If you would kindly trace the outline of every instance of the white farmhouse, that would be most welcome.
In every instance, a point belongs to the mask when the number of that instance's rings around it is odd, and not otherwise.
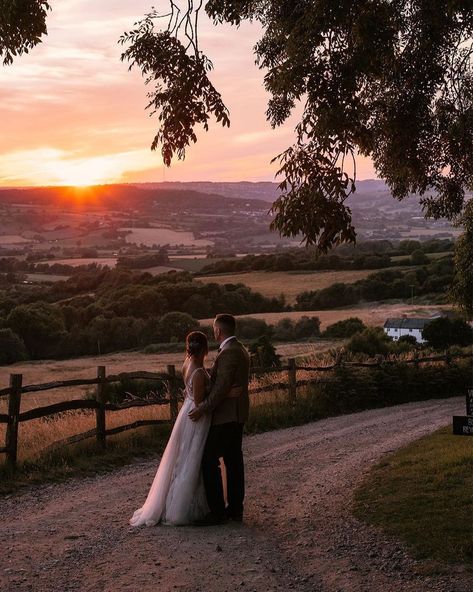
[[[422,330],[427,324],[433,320],[432,318],[388,318],[384,324],[384,332],[396,342],[401,336],[409,335],[415,338],[418,343],[424,343],[427,341],[422,338]]]

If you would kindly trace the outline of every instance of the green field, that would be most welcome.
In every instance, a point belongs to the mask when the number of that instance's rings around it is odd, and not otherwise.
[[[127,227],[118,229],[121,230],[131,231],[126,236],[126,242],[139,245],[140,243],[151,247],[153,244],[162,245],[178,245],[204,247],[210,246],[214,243],[208,240],[200,239],[195,239],[193,232],[185,231],[172,230],[168,228],[129,228]]]

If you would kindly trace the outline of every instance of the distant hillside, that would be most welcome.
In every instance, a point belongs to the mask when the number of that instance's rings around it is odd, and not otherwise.
[[[65,204],[70,205],[75,203],[92,208],[97,207],[124,209],[140,209],[148,207],[160,207],[167,209],[191,210],[195,212],[202,212],[219,210],[246,209],[253,211],[268,211],[268,201],[252,199],[246,199],[244,205],[241,199],[224,197],[195,190],[180,183],[178,188],[143,185],[134,185],[118,184],[112,185],[94,186],[85,188],[67,187],[24,188],[20,189],[12,188],[0,189],[0,204],[49,205]]]
[[[190,190],[206,193],[217,194],[229,198],[262,200],[266,202],[272,202],[277,198],[278,194],[277,183],[267,182],[173,182],[151,183],[139,184],[135,186],[157,189]]]
[[[247,209],[254,211],[268,210],[268,204],[273,202],[279,195],[277,183],[267,182],[164,182],[162,183],[121,184],[94,186],[89,188],[61,187],[27,188],[0,188],[0,203],[42,203],[51,205],[56,202],[65,202],[70,203],[74,201],[89,205],[105,205],[106,207],[135,208],[157,201],[166,208],[178,205],[186,210],[190,209],[195,212],[211,210],[215,208],[229,210],[234,208],[242,210],[241,200],[245,200]],[[393,198],[389,189],[383,181],[372,179],[357,181],[357,189],[347,202],[354,212],[358,211],[362,213],[366,210],[383,214],[409,213],[414,216],[423,216],[417,195],[413,195],[400,202]]]
[[[151,183],[141,184],[135,186],[164,190],[188,190],[210,194],[217,194],[231,199],[260,200],[271,203],[279,196],[278,184],[270,182],[165,182],[161,183]],[[374,208],[379,211],[392,212],[408,212],[414,215],[421,215],[422,211],[416,196],[412,196],[401,202],[392,198],[390,190],[384,182],[376,179],[357,181],[355,194],[349,197],[348,204],[354,211]]]

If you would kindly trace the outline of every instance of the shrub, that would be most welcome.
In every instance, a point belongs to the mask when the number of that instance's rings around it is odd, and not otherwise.
[[[354,335],[352,337],[347,345],[348,350],[354,353],[361,353],[370,356],[375,356],[376,354],[387,355],[391,350],[390,346],[392,342],[391,338],[386,335],[381,327],[368,327],[361,332]]]
[[[276,352],[274,347],[267,336],[262,336],[254,343],[250,345],[249,350],[252,357],[253,366],[264,368],[273,368],[277,369],[281,368],[280,356]]]
[[[446,317],[440,317],[428,323],[424,328],[422,332],[422,336],[428,343],[428,345],[436,349],[445,349],[453,345],[466,346],[472,344],[473,331],[469,324],[460,319],[455,319],[451,320]]]
[[[274,339],[278,341],[289,341],[294,339],[294,322],[289,318],[284,318],[280,320],[274,325],[273,330]]]
[[[322,385],[318,385],[310,388],[315,389],[314,395],[318,397],[320,412],[324,415],[332,415],[353,412],[369,408],[381,407],[434,398],[443,398],[447,396],[456,396],[464,392],[471,382],[472,365],[470,361],[449,366],[441,365],[420,366],[420,368],[400,362],[394,364],[382,365],[373,369],[358,369],[342,366],[336,370],[334,380]]]
[[[167,386],[164,380],[149,380],[123,379],[115,383],[110,383],[105,386],[105,397],[108,402],[115,404],[119,404],[132,397],[137,397],[145,399],[165,398],[167,393]],[[91,398],[91,393],[88,393],[84,398]]]
[[[421,249],[417,249],[413,251],[412,252],[410,258],[410,263],[413,265],[424,265],[428,263],[429,259]]]
[[[8,329],[0,329],[0,364],[8,364],[27,359],[27,355],[25,345],[22,339],[15,333],[11,329],[7,328]]]
[[[246,339],[251,340],[256,339],[264,335],[271,337],[272,333],[272,327],[267,324],[265,320],[253,318],[244,318],[238,319],[237,324],[237,332],[238,336],[242,339]]]
[[[65,326],[63,314],[60,308],[43,302],[38,302],[33,304],[23,304],[18,306],[11,311],[7,318],[7,324],[23,341],[31,357],[36,358],[44,358],[56,354],[60,340],[65,334]]]
[[[400,344],[406,344],[413,347],[417,347],[418,343],[416,339],[413,335],[403,335],[398,339],[397,343]]]
[[[356,317],[350,317],[350,318],[343,320],[337,322],[327,326],[327,327],[323,333],[323,337],[330,338],[343,338],[352,337],[354,334],[362,332],[366,327],[362,320]]]
[[[166,314],[159,320],[158,327],[159,342],[172,342],[183,341],[189,332],[197,330],[200,326],[198,321],[186,313],[176,312],[171,312]]]
[[[302,339],[318,337],[320,336],[320,319],[317,317],[313,317],[303,316],[296,321],[294,328],[294,335],[295,339]]]

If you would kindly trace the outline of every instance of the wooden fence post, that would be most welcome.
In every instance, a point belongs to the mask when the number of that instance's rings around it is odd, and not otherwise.
[[[22,388],[22,374],[10,374],[10,389],[8,409],[8,420],[6,432],[6,459],[8,467],[13,470],[16,469],[18,444],[18,430]]]
[[[176,370],[174,365],[167,365],[167,373],[169,376],[169,387],[170,409],[170,415],[172,424],[174,424],[177,418],[178,412],[178,391],[176,375]]]
[[[106,435],[105,433],[106,429],[105,406],[105,384],[106,370],[105,366],[99,366],[97,369],[97,377],[99,381],[96,391],[96,399],[100,406],[96,410],[96,440],[98,447],[105,451],[106,446]]]
[[[450,366],[452,362],[450,349],[448,347],[445,351],[445,362],[446,366]]]
[[[292,403],[296,401],[297,392],[296,361],[294,358],[288,358],[288,373],[289,399]]]

